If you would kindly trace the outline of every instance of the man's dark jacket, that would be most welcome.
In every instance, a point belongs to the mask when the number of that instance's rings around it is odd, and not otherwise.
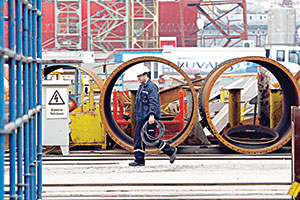
[[[147,120],[152,113],[156,118],[162,117],[161,116],[161,106],[160,101],[159,90],[156,84],[154,83],[149,79],[145,84],[140,84],[140,85],[137,92],[135,104],[135,112],[134,112],[136,121],[137,120]]]

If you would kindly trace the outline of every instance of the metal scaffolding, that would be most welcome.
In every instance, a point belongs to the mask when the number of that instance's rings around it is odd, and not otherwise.
[[[92,50],[111,51],[115,48],[129,48],[129,42],[128,19],[129,14],[128,11],[128,0],[124,4],[124,2],[109,1],[97,0],[87,0],[87,35],[87,39],[88,50]],[[85,28],[85,26],[82,27]]]
[[[202,36],[202,40],[212,40],[211,45],[220,45],[226,47],[230,46],[234,46],[242,40],[248,40],[247,14],[246,5],[246,0],[204,0],[196,1],[188,0],[188,6],[196,6],[200,14],[206,18],[209,22],[202,28],[204,29],[210,25],[213,25],[215,29],[219,31],[217,35],[211,36]],[[237,24],[237,19],[231,20],[227,15],[235,10],[240,8],[242,9],[241,18]],[[221,11],[220,7],[224,5],[229,5],[232,4],[231,8],[225,11]],[[242,23],[239,22],[242,21]]]
[[[79,0],[55,0],[55,47],[59,49],[74,49],[81,50],[82,46],[82,26],[81,1]]]
[[[87,25],[82,28],[87,27],[88,50],[92,50],[111,51],[116,48],[158,48],[158,40],[159,42],[158,33],[158,0],[138,0],[140,1],[133,0],[115,1],[93,0],[87,0]],[[96,5],[97,9],[94,9]]]
[[[0,199],[42,199],[42,129],[41,124],[42,120],[41,116],[42,100],[41,92],[42,82],[42,66],[41,62],[42,52],[42,23],[41,0],[23,1],[8,0],[8,1],[0,0],[0,48],[1,52],[0,59]],[[4,159],[5,151],[9,149],[9,173],[4,172]],[[8,65],[9,73],[8,85],[4,84],[5,77],[4,64]],[[10,180],[7,188],[4,184],[4,174]],[[9,37],[7,38],[8,48],[5,48],[5,36],[7,32]],[[4,30],[4,23],[8,23],[8,29]],[[8,100],[3,99],[8,93]],[[4,16],[5,12],[9,16]]]
[[[129,8],[130,12],[129,21],[131,45],[131,48],[159,48],[159,40],[158,35],[159,37],[158,20],[158,0],[129,0]]]
[[[121,1],[93,0],[86,0],[87,6],[87,18],[83,20],[82,13],[82,4],[86,3],[79,0],[55,0],[55,47],[58,49],[67,49],[82,50],[82,34],[86,31],[87,50],[104,51],[104,52],[111,51],[116,48],[159,48],[158,27],[158,0],[125,0]]]

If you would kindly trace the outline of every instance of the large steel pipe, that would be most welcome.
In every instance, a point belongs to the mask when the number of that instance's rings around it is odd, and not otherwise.
[[[249,56],[251,57],[246,57],[234,59],[229,60],[223,63],[222,63],[209,74],[204,82],[200,93],[199,100],[199,110],[202,117],[203,125],[207,127],[213,135],[215,135],[221,143],[233,150],[241,153],[252,154],[262,154],[266,153],[271,152],[281,147],[288,142],[291,138],[291,106],[299,106],[300,104],[299,95],[300,97],[300,92],[299,87],[296,81],[293,77],[289,70],[279,63],[273,60],[263,57]],[[275,77],[278,81],[283,91],[283,96],[284,100],[282,117],[278,124],[274,130],[278,133],[279,137],[275,140],[269,143],[265,144],[262,143],[258,144],[244,144],[236,142],[229,140],[221,135],[216,129],[213,124],[210,116],[209,105],[209,97],[215,82],[221,75],[224,71],[233,66],[242,62],[250,62],[255,63],[265,68],[271,72]]]
[[[82,71],[92,78],[95,82],[99,88],[101,92],[104,84],[102,79],[95,73],[94,72],[79,66],[75,65],[65,65],[53,64],[55,65],[50,65],[45,67],[43,72],[44,76],[46,76],[52,72],[61,68],[67,67],[71,67]]]
[[[173,63],[165,59],[160,58],[156,57],[139,57],[130,60],[124,63],[115,69],[105,82],[101,95],[100,102],[100,112],[102,120],[106,130],[113,140],[119,145],[125,149],[132,152],[133,150],[133,138],[130,137],[121,130],[115,121],[112,115],[111,104],[111,96],[113,88],[116,82],[123,72],[124,72],[131,67],[137,64],[145,62],[156,62],[168,65],[178,71],[184,78],[187,82],[191,90],[193,98],[193,110],[187,124],[180,133],[173,138],[168,141],[173,146],[177,146],[184,141],[189,134],[193,127],[196,119],[197,113],[196,111],[197,107],[197,96],[193,85],[191,81],[184,71],[179,67]],[[148,149],[147,152],[152,153],[155,149]]]
[[[294,77],[299,85],[300,87],[300,71],[298,71],[295,75]]]

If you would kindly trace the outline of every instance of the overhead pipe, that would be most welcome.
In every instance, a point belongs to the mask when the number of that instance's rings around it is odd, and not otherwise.
[[[66,66],[75,68],[75,69],[83,71],[85,73],[94,80],[97,86],[99,87],[100,91],[102,90],[104,83],[102,79],[97,74],[92,71],[76,65],[57,65],[53,64],[55,65],[50,65],[45,67],[43,72],[44,76],[46,76],[52,72],[61,68],[66,67]]]

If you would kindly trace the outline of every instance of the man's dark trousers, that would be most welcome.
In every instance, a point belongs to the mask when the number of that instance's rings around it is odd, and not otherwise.
[[[146,163],[145,162],[144,158],[145,154],[145,144],[142,140],[141,135],[141,130],[144,125],[148,120],[137,120],[135,131],[134,140],[134,150],[135,162],[142,164]],[[159,140],[157,144],[153,145],[157,148],[162,148],[161,150],[166,154],[169,156],[170,156],[174,153],[174,149],[176,148],[170,146],[169,144],[161,140]],[[153,132],[148,131],[148,134],[151,133],[151,136],[155,137],[156,131],[156,123],[150,125],[148,125],[147,130],[154,130]]]

